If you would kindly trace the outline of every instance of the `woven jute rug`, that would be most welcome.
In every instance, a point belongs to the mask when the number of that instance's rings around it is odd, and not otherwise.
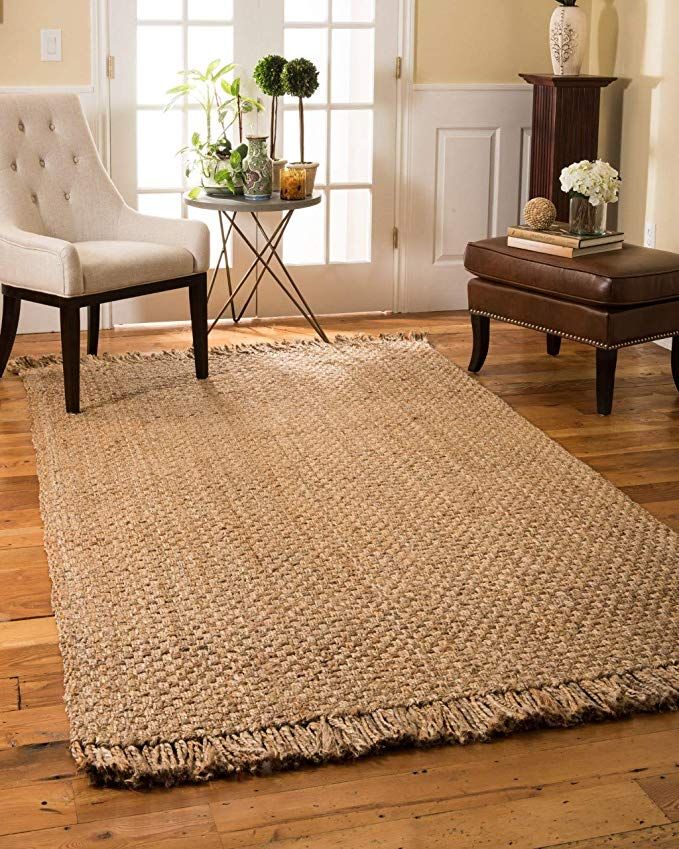
[[[60,365],[17,360],[28,388],[55,611],[65,668],[66,698],[75,760],[100,782],[135,785],[178,782],[260,768],[355,756],[395,743],[476,742],[520,727],[561,724],[679,706],[679,549],[677,536],[431,348],[424,338],[389,338],[215,349],[210,354],[211,379],[198,383],[186,352],[87,361],[82,367],[82,415],[65,414]]]

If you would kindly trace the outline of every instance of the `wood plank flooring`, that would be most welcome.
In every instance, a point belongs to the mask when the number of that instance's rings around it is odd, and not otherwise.
[[[28,409],[21,380],[10,376],[0,381],[0,849],[122,847],[165,849],[240,849],[269,846],[275,849],[511,849],[679,849],[679,713],[634,717],[624,721],[519,734],[487,744],[399,751],[358,761],[206,785],[140,792],[93,788],[85,777],[75,775],[67,747],[68,725],[63,706],[62,670],[50,600]],[[679,530],[679,396],[670,377],[669,352],[651,344],[620,352],[614,415],[603,419],[595,414],[593,350],[565,340],[559,359],[546,356],[544,336],[509,325],[492,324],[490,355],[479,380],[575,455],[591,465],[665,523]],[[425,330],[441,353],[465,368],[470,352],[469,318],[461,312],[412,316],[347,318],[324,321],[329,333],[371,333]],[[103,331],[102,351],[157,350],[190,345],[189,329]],[[295,320],[216,330],[210,344],[306,337],[310,329]],[[14,355],[51,353],[59,350],[58,334],[19,336]]]

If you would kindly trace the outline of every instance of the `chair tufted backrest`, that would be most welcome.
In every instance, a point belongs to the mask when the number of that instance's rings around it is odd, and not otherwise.
[[[2,94],[0,98],[0,225],[9,224],[30,232],[74,242],[104,239],[114,232],[124,203],[107,174],[97,152],[78,97],[66,94]]]

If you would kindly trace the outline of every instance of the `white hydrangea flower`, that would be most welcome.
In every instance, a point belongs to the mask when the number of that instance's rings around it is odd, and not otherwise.
[[[604,203],[614,203],[618,201],[619,191],[622,183],[619,177],[619,172],[608,163],[601,160],[592,161],[584,160],[564,168],[561,174],[560,179],[562,189],[566,194],[574,193],[588,198],[591,205],[596,207]]]

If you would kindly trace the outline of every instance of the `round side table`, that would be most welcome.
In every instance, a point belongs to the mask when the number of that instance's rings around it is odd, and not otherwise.
[[[183,199],[188,206],[217,211],[219,218],[222,248],[209,288],[208,300],[212,293],[218,272],[223,259],[227,277],[229,296],[222,309],[209,327],[209,333],[229,308],[235,324],[241,320],[266,272],[270,275],[324,342],[329,340],[282,259],[278,248],[294,212],[321,203],[320,193],[315,193],[310,197],[296,201],[283,201],[277,194],[268,200],[252,201],[240,197],[218,198],[202,195],[196,199],[189,198],[187,193]],[[227,241],[233,230],[251,250],[254,260],[234,289],[227,257]],[[238,214],[250,215],[253,219],[258,232],[264,237],[264,245],[261,249],[249,239],[237,222]],[[261,213],[285,212],[280,221],[271,233],[267,233],[260,219]],[[254,284],[240,310],[236,311],[235,300],[254,272]],[[273,268],[274,260],[279,268]]]

